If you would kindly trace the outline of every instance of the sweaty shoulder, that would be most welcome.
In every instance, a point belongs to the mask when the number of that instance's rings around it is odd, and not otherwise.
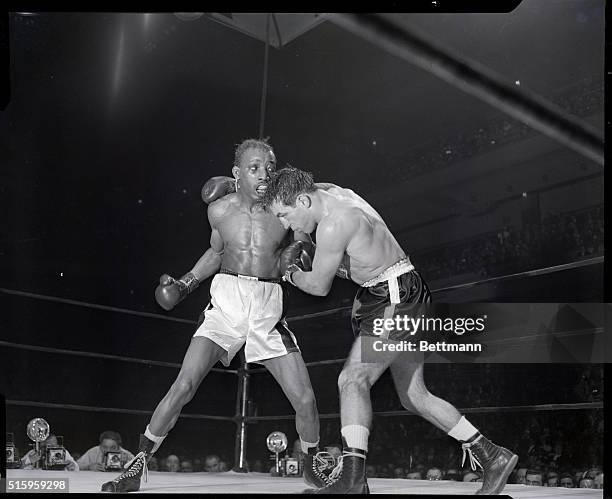
[[[351,207],[343,207],[335,210],[323,218],[319,224],[317,233],[326,236],[334,237],[340,234],[350,234],[354,233],[360,222],[360,218],[364,215],[361,210]]]
[[[237,195],[233,193],[225,196],[216,200],[208,205],[208,217],[211,225],[215,225],[219,221],[227,214],[233,204],[233,199]]]

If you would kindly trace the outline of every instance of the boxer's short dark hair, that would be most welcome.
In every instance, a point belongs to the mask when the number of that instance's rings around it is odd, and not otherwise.
[[[274,173],[262,201],[265,206],[269,206],[275,201],[279,201],[288,206],[293,206],[298,195],[317,191],[312,173],[308,172],[292,167],[285,167]]]
[[[234,162],[234,166],[240,167],[240,162],[245,151],[251,148],[264,151],[265,152],[269,152],[273,151],[272,146],[268,143],[266,139],[254,139],[245,139],[242,143],[238,144],[235,150]]]

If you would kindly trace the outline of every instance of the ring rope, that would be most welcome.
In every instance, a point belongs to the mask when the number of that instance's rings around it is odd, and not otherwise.
[[[85,357],[105,359],[141,364],[180,369],[182,364],[176,363],[151,360],[99,353],[41,346],[9,342],[0,340],[0,347],[12,348],[58,354],[72,355]],[[233,369],[228,369],[212,368],[211,371],[215,372],[237,374],[237,370]]]
[[[49,301],[57,302],[67,304],[108,311],[122,313],[129,315],[166,320],[175,322],[191,324],[196,324],[196,321],[153,313],[137,311],[129,309],[120,308],[92,303],[52,296],[3,288],[0,288],[0,292],[12,295],[21,296]]]
[[[14,400],[6,400],[6,405],[28,407],[35,407],[57,409],[64,409],[91,412],[117,413],[139,415],[152,415],[154,411],[119,408],[99,407],[82,405],[41,402]],[[219,416],[199,414],[185,414],[181,413],[178,417],[192,419],[199,419],[220,420],[235,421],[235,416]]]
[[[593,258],[571,262],[554,266],[535,269],[512,274],[488,278],[483,280],[449,286],[432,290],[432,294],[444,291],[473,287],[480,284],[501,281],[522,276],[538,276],[570,269],[599,264],[604,262],[604,256],[599,256]],[[157,314],[137,311],[80,301],[4,288],[0,288],[1,293],[63,303],[90,308],[153,318],[197,325],[196,321]],[[88,352],[13,343],[0,340],[0,346],[62,354],[86,356],[96,358],[104,358],[136,363],[156,365],[162,367],[180,368],[180,364],[159,361],[155,361]],[[331,315],[341,312],[351,310],[351,305],[287,318],[290,322]],[[333,360],[315,361],[306,363],[306,367],[328,364],[342,363],[347,359],[331,359]],[[237,374],[237,370],[213,368],[212,371],[217,372]],[[266,368],[247,369],[247,373],[267,372]],[[599,327],[594,332],[599,333]]]
[[[469,282],[431,290],[432,294],[446,291],[473,287],[479,284],[505,280],[522,276],[531,277],[587,266],[599,264],[604,262],[604,256],[599,256],[593,258],[571,262],[554,266],[541,268],[500,276],[493,277],[478,281]],[[351,305],[298,316],[288,317],[286,321],[296,321],[331,315],[341,311],[348,311],[352,309]]]
[[[569,410],[591,410],[604,408],[603,402],[587,402],[583,403],[546,404],[515,406],[493,406],[462,408],[457,410],[461,413],[484,414],[488,413],[505,412],[535,412],[546,411]],[[291,420],[295,418],[295,414],[291,415],[267,416],[251,416],[246,418],[247,422],[266,421]],[[404,416],[417,416],[419,415],[405,410],[387,411],[373,412],[374,415],[387,417]],[[340,418],[340,413],[329,413],[325,414],[319,414],[319,419],[336,419]]]
[[[197,321],[193,320],[152,313],[144,312],[81,301],[4,288],[0,288],[1,293],[63,303],[78,306],[145,317],[189,324],[197,324]],[[539,268],[501,276],[492,277],[479,281],[475,281],[431,290],[431,294],[451,290],[473,287],[479,284],[505,280],[522,276],[526,276],[531,277],[570,269],[599,264],[604,262],[604,256],[599,256],[588,259],[571,262],[550,267]],[[296,321],[331,315],[338,312],[351,310],[353,306],[344,306],[312,313],[288,317],[286,321]]]

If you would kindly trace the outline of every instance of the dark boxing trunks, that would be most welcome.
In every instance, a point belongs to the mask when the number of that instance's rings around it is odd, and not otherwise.
[[[370,336],[387,338],[395,340],[407,339],[409,335],[406,331],[393,328],[381,332],[381,323],[386,319],[405,316],[411,317],[420,316],[424,310],[423,304],[431,303],[431,293],[426,283],[418,272],[410,265],[408,270],[400,275],[395,275],[391,272],[390,277],[369,287],[362,286],[358,291],[354,300],[352,312],[352,328],[355,336]],[[396,267],[406,261],[402,261],[392,267]],[[387,274],[386,270],[381,276]]]

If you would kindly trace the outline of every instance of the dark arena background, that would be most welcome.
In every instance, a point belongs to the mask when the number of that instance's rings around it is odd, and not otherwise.
[[[313,172],[315,179],[354,189],[380,213],[440,303],[604,303],[604,256],[603,137],[604,119],[604,0],[555,1],[525,0],[509,13],[423,13],[363,16],[311,14],[10,12],[7,16],[10,101],[1,113],[0,232],[0,392],[6,399],[6,433],[18,460],[33,448],[25,427],[33,418],[44,418],[75,460],[98,443],[102,431],[120,432],[123,448],[135,453],[151,414],[176,377],[202,309],[208,304],[210,279],[169,313],[159,307],[153,296],[160,274],[184,275],[209,246],[210,228],[200,190],[210,176],[230,175],[235,146],[248,137],[269,137],[280,167],[288,164]],[[542,363],[427,363],[424,376],[431,392],[452,402],[488,437],[520,455],[505,492],[514,497],[603,497],[603,363],[597,362]],[[300,459],[292,407],[270,374],[258,364],[244,364],[240,354],[226,370],[220,363],[206,378],[153,459],[142,492],[298,492],[305,488],[301,478],[274,477],[266,437],[275,429],[287,434],[287,455]],[[457,442],[423,419],[402,409],[388,372],[372,389],[374,416],[367,471],[372,493],[473,494],[478,487]],[[288,319],[309,369],[321,418],[321,448],[341,445],[337,379],[353,340],[350,309],[358,285],[337,278],[328,297],[314,297],[292,288]],[[7,477],[68,476],[71,491],[95,492],[116,474],[93,471],[68,472],[7,469]],[[421,38],[467,66],[446,65],[431,52],[424,63],[410,58],[419,51],[390,26]],[[467,69],[494,77],[475,80]],[[513,341],[532,349],[528,336]]]

